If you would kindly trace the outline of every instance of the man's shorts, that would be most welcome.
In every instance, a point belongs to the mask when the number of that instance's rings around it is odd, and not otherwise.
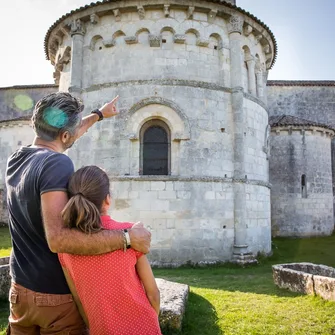
[[[44,335],[88,335],[87,329],[81,317],[71,294],[64,294],[60,295],[54,294],[45,294],[32,291],[12,282],[9,294],[10,308],[10,314],[9,319],[11,335],[35,335],[39,334]]]

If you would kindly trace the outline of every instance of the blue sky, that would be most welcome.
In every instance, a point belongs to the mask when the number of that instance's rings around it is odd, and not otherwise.
[[[270,72],[269,79],[276,80],[335,80],[335,67],[333,63],[335,43],[333,19],[335,12],[335,0],[237,0],[237,5],[253,14],[269,26],[276,38],[279,50],[277,62]],[[0,87],[16,85],[23,85],[52,83],[53,68],[49,62],[45,60],[43,45],[44,36],[49,27],[62,15],[80,6],[92,2],[88,0],[0,0],[0,7],[1,17],[0,24],[1,49],[0,58]]]

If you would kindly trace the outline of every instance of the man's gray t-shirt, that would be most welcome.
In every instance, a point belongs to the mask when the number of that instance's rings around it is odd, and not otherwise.
[[[46,149],[29,147],[22,147],[11,155],[8,160],[6,174],[7,199],[9,214],[9,225],[13,247],[11,255],[10,266],[13,281],[26,288],[37,292],[53,294],[66,294],[70,293],[58,259],[57,254],[51,252],[46,241],[41,212],[41,195],[46,192],[57,191],[67,191],[68,180],[74,171],[73,163],[66,155]]]

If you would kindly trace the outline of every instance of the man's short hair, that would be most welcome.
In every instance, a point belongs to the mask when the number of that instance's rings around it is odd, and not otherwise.
[[[32,119],[33,128],[37,137],[47,141],[54,141],[60,133],[67,131],[72,135],[74,135],[81,122],[81,113],[84,107],[81,101],[70,94],[65,92],[56,92],[48,95],[38,101],[35,106]]]

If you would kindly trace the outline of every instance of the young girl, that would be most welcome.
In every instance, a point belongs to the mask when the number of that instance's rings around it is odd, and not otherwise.
[[[91,335],[161,335],[158,319],[160,304],[159,292],[149,263],[145,255],[130,248],[106,254],[93,256],[85,256],[65,254],[59,254],[59,258],[72,293],[80,311],[89,328]],[[70,179],[68,188],[70,199],[62,212],[62,216],[65,223],[68,227],[79,229],[88,234],[96,232],[102,229],[113,229],[120,230],[132,228],[132,224],[116,222],[107,215],[111,200],[109,192],[109,179],[105,172],[96,166],[88,166],[77,170]]]

